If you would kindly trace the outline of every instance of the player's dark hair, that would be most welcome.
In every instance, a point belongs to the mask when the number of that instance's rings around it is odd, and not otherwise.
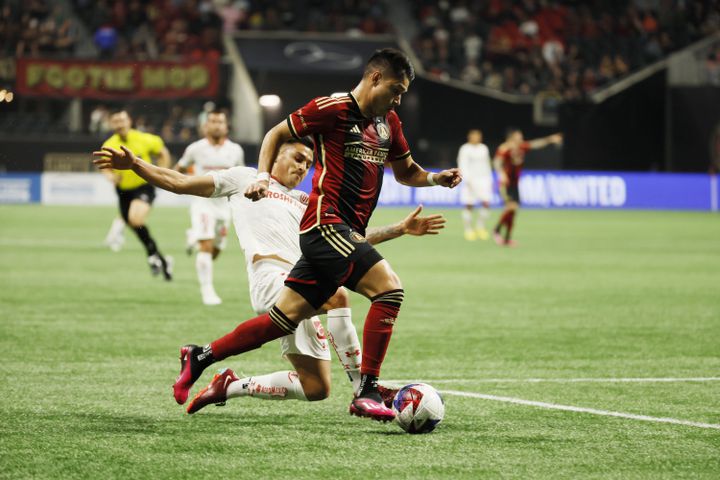
[[[225,115],[226,118],[230,117],[229,116],[228,112],[224,109],[216,108],[207,113],[208,117],[210,115]]]
[[[126,108],[122,107],[114,107],[109,110],[109,115],[107,116],[111,117],[111,116],[125,112],[129,117],[131,116],[129,111]]]
[[[514,127],[507,127],[505,133],[505,138],[507,139],[516,132],[520,132],[521,131],[520,128]]]
[[[409,81],[413,81],[415,77],[415,71],[407,55],[398,49],[390,48],[383,48],[375,51],[368,61],[365,68],[364,75],[371,73],[375,69],[389,69],[396,77],[401,78],[405,76]]]

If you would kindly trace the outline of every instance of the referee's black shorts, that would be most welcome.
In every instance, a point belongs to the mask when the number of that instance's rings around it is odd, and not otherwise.
[[[343,223],[336,224],[320,225],[300,235],[301,257],[288,275],[285,285],[297,292],[317,310],[342,286],[354,290],[360,280],[370,268],[383,259],[374,247],[360,234]]]
[[[137,199],[152,205],[155,198],[155,188],[148,183],[134,189],[127,190],[123,190],[116,188],[119,200],[119,206],[122,217],[127,224],[130,206],[130,205],[133,200]]]

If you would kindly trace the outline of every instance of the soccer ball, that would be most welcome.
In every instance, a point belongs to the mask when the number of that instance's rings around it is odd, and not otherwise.
[[[428,433],[434,430],[443,418],[445,411],[444,401],[440,395],[432,386],[422,383],[408,384],[401,388],[393,399],[392,410],[396,414],[395,421],[403,430],[411,434]]]

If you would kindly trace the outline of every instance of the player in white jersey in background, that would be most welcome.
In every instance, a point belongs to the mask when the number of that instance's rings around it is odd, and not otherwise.
[[[193,200],[190,210],[192,227],[188,232],[188,254],[192,253],[194,245],[197,245],[195,265],[200,287],[202,300],[205,305],[218,305],[222,302],[215,290],[213,280],[213,262],[225,247],[227,234],[231,216],[229,204],[226,198],[198,198]],[[192,167],[194,176],[201,176],[211,171],[227,169],[237,166],[244,166],[244,152],[240,145],[228,139],[228,122],[225,112],[217,110],[208,113],[204,128],[205,137],[189,145],[174,168],[184,174]]]
[[[226,197],[230,203],[235,229],[245,256],[252,307],[258,313],[268,311],[276,302],[286,277],[301,254],[299,246],[299,224],[308,202],[308,194],[293,189],[304,179],[312,163],[312,151],[301,142],[291,141],[282,145],[273,167],[267,196],[256,203],[244,197],[245,188],[256,180],[256,170],[248,167],[237,167],[222,171],[213,171],[201,177],[190,177],[171,170],[151,166],[136,173],[153,185],[180,194],[190,194],[205,197]],[[281,352],[293,365],[295,371],[280,371],[265,375],[240,378],[230,369],[224,369],[212,379],[211,383],[197,394],[187,407],[188,413],[193,413],[210,404],[222,404],[229,398],[248,396],[265,399],[320,401],[329,395],[331,381],[328,343],[317,316],[302,321],[293,334],[281,338]],[[351,318],[348,295],[343,287],[321,309],[327,313],[327,323],[331,342],[356,393],[360,385],[360,343]],[[445,219],[440,215],[418,216],[423,207],[419,207],[402,221],[394,225],[368,229],[366,238],[369,243],[378,243],[407,234],[415,235],[436,234],[444,227]],[[135,164],[129,151],[121,152],[107,150],[97,153],[95,163],[101,168],[131,168]]]
[[[489,209],[492,198],[492,166],[488,147],[482,143],[482,132],[478,129],[471,129],[467,135],[467,142],[460,147],[457,159],[458,165],[464,180],[461,187],[461,201],[464,206],[462,213],[464,228],[464,236],[466,240],[471,241],[478,239],[486,240],[490,237],[484,223],[489,219],[490,213]],[[482,204],[475,221],[473,223],[473,214],[475,206],[478,202]]]

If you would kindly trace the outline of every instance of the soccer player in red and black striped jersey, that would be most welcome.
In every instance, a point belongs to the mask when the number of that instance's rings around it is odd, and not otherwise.
[[[414,162],[403,134],[400,120],[395,110],[414,77],[414,70],[406,55],[396,49],[383,49],[375,52],[368,62],[360,82],[347,96],[315,98],[267,133],[261,146],[257,179],[246,191],[246,197],[259,202],[267,193],[270,171],[279,147],[292,137],[312,136],[314,140],[315,173],[308,207],[301,222],[300,241],[302,256],[289,274],[279,299],[269,312],[241,323],[234,331],[204,347],[189,345],[181,348],[181,370],[174,386],[176,402],[184,403],[192,386],[205,368],[215,362],[259,347],[265,343],[293,332],[301,320],[313,316],[341,285],[368,297],[372,302],[364,326],[360,389],[350,406],[350,413],[383,421],[393,420],[394,414],[383,403],[377,384],[379,374],[404,295],[400,281],[388,263],[365,239],[365,230],[379,197],[385,165],[390,165],[398,182],[415,187],[440,185],[451,189],[460,183],[461,177],[457,167],[432,174]]]
[[[520,204],[519,183],[520,174],[524,163],[525,155],[529,150],[543,148],[549,145],[562,143],[562,135],[556,134],[533,140],[525,141],[522,132],[518,129],[510,128],[507,133],[505,142],[498,147],[494,159],[494,166],[498,176],[499,189],[505,205],[502,213],[494,230],[494,240],[498,245],[509,246],[516,245],[511,239],[511,235],[516,214]],[[504,236],[502,232],[503,226],[505,230]]]

